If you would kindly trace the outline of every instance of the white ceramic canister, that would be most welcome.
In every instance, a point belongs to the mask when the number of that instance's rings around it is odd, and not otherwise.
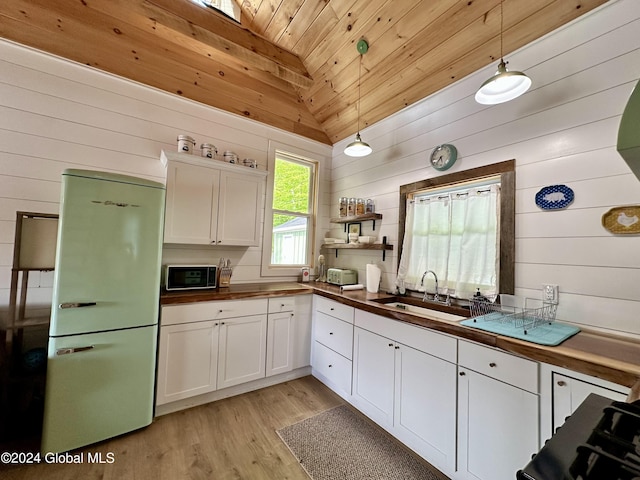
[[[180,135],[177,137],[178,145],[178,151],[184,153],[192,153],[195,146],[195,140],[191,137],[187,135]]]
[[[238,158],[237,154],[231,151],[225,151],[223,155],[225,161],[229,163],[234,163],[232,164],[238,163]]]
[[[257,168],[257,164],[256,160],[250,159],[244,159],[243,162],[244,166],[246,166],[252,168]]]
[[[202,157],[209,158],[214,158],[217,153],[217,149],[214,145],[207,143],[203,143],[205,144],[201,144],[201,153]]]

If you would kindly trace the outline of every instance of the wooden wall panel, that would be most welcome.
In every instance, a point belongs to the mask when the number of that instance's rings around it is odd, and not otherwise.
[[[640,77],[640,40],[636,33],[640,24],[640,10],[634,2],[620,0],[584,17],[508,56],[512,65],[521,67],[533,78],[533,88],[522,97],[506,104],[489,107],[476,104],[473,95],[479,84],[492,73],[487,67],[393,116],[362,130],[362,136],[374,149],[373,154],[362,159],[345,157],[342,151],[348,140],[334,145],[331,209],[335,211],[339,196],[373,197],[384,216],[381,229],[395,245],[399,186],[412,181],[443,175],[428,167],[428,155],[438,143],[451,142],[458,147],[460,158],[450,171],[454,172],[512,158],[516,158],[516,294],[540,298],[542,283],[554,283],[560,286],[559,319],[604,331],[640,336],[637,312],[640,307],[640,259],[637,255],[637,238],[614,236],[601,227],[601,215],[618,204],[640,203],[640,184],[614,149],[621,115],[631,92]],[[534,195],[544,186],[559,183],[570,185],[576,193],[576,201],[566,209],[554,212],[542,211],[535,206]],[[355,267],[363,276],[366,262],[374,260],[369,253],[341,254],[338,260],[330,255],[331,265]],[[375,262],[383,267],[383,289],[394,286],[397,257],[391,260]],[[339,228],[332,228],[329,233],[339,232]]]

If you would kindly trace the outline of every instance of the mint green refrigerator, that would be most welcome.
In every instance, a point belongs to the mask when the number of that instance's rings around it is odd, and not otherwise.
[[[52,312],[49,337],[42,452],[63,452],[89,445],[151,424],[153,412],[165,187],[161,184],[134,177],[86,170],[65,170],[62,176],[62,192],[54,278]]]

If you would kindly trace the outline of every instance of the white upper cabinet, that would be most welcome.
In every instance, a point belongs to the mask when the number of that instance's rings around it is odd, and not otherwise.
[[[167,152],[163,151],[161,159],[167,170],[167,189],[164,238],[164,243],[212,245],[259,246],[261,237],[260,227],[263,208],[263,195],[265,179],[267,172],[186,154]]]

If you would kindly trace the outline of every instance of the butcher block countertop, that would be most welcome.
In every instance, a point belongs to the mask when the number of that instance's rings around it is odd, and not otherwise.
[[[566,368],[626,386],[640,388],[640,342],[625,338],[584,330],[557,346],[549,347],[494,334],[461,325],[458,322],[414,315],[407,312],[403,312],[375,301],[392,296],[385,293],[369,293],[363,290],[341,292],[340,287],[323,283],[313,283],[305,284],[291,282],[287,283],[270,283],[240,284],[217,290],[166,292],[161,292],[160,305],[167,305],[207,301],[273,297],[289,295],[315,293],[353,307],[390,318],[410,323],[494,347],[538,361]]]

